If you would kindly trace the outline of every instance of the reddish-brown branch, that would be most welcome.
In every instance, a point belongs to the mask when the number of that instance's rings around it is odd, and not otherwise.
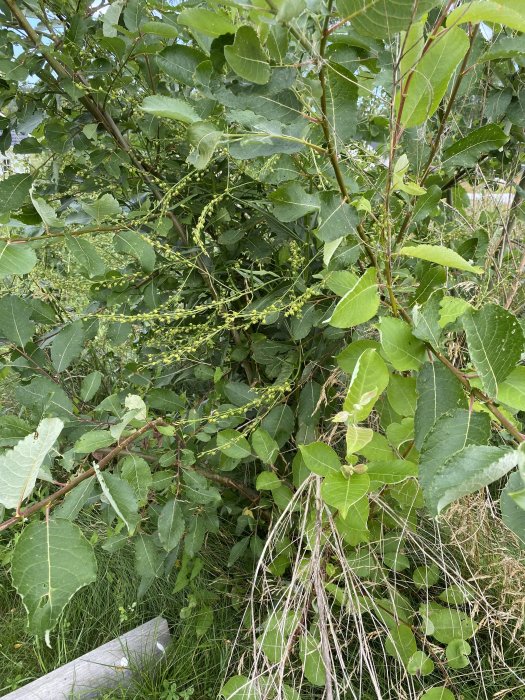
[[[492,399],[479,389],[472,387],[468,379],[462,371],[455,367],[451,361],[442,353],[436,349],[429,343],[425,343],[428,350],[445,366],[453,373],[463,386],[470,397],[473,397],[484,404],[505,429],[520,443],[525,442],[525,437],[516,427],[511,421],[509,421],[496,405]],[[412,321],[409,315],[403,307],[399,307],[399,311],[400,315],[408,324],[412,325]]]
[[[32,515],[45,507],[49,506],[57,500],[64,496],[82,482],[95,474],[95,468],[92,467],[73,479],[66,485],[40,501],[30,506],[13,517],[0,524],[0,532],[6,530],[18,522]],[[118,445],[109,451],[108,454],[99,461],[98,466],[100,471],[104,470],[113,460],[116,457],[130,445],[150,429],[163,422],[165,418],[158,418],[149,422],[126,438]]]
[[[422,176],[420,180],[420,185],[423,186],[428,177],[434,159],[438,150],[447,122],[456,99],[463,79],[466,73],[466,68],[474,45],[474,41],[478,31],[478,24],[471,33],[469,48],[464,58],[453,86],[450,95],[445,111],[440,121],[439,127],[431,147],[429,156],[423,170]],[[396,245],[400,244],[410,224],[413,214],[413,209],[406,214],[396,238]]]
[[[260,500],[260,494],[248,486],[229,477],[221,475],[201,467],[192,466],[184,468],[197,473],[210,480],[225,487],[230,488],[237,491],[243,495],[254,504]],[[126,450],[125,454],[141,458],[148,462],[153,463],[158,462],[158,457],[143,452],[131,451]],[[97,454],[105,455],[109,453],[109,449],[105,448],[97,451]]]
[[[452,372],[468,392],[470,396],[475,398],[484,404],[494,416],[519,443],[525,442],[525,437],[504,415],[495,404],[493,400],[480,390],[476,388],[472,387],[470,383],[463,373],[453,365],[447,357],[437,350],[428,345],[428,347],[436,358]]]

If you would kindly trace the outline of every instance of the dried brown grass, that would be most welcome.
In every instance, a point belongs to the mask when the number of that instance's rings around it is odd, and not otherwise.
[[[485,491],[474,494],[455,503],[444,513],[443,520],[451,546],[457,550],[471,574],[471,578],[481,586],[492,605],[502,617],[501,621],[512,627],[515,640],[525,641],[525,551],[520,544],[520,540],[503,524],[496,505],[489,493]]]

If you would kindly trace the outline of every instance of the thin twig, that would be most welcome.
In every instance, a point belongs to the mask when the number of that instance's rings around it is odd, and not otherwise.
[[[21,511],[15,516],[3,522],[0,526],[0,532],[6,530],[12,526],[53,503],[64,496],[82,482],[95,474],[95,468],[92,467],[73,479],[63,487],[40,501]],[[159,424],[164,422],[165,418],[158,418],[149,422],[126,438],[118,445],[109,451],[107,455],[101,459],[98,465],[99,472],[105,470],[111,462],[132,443],[149,430]]]

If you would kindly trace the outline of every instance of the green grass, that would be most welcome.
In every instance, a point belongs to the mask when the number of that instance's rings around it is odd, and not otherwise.
[[[224,563],[227,559],[230,542],[214,539],[203,553],[205,564],[192,589],[173,594],[176,570],[165,579],[158,579],[141,600],[137,600],[137,581],[134,575],[133,552],[126,549],[111,555],[97,548],[100,575],[96,583],[78,593],[71,602],[51,638],[51,649],[27,633],[25,610],[10,583],[7,569],[0,569],[0,617],[2,621],[2,634],[0,638],[0,695],[7,693],[64,664],[152,618],[161,615],[167,619],[172,635],[172,643],[163,661],[136,671],[134,686],[125,690],[117,690],[103,697],[110,698],[181,700],[192,697],[201,700],[213,700],[218,695],[230,656],[231,646],[240,622],[241,607],[233,604],[237,600],[231,592],[238,583],[233,579],[227,580],[224,574]],[[201,637],[196,634],[196,616],[181,618],[180,612],[187,604],[189,595],[209,597],[215,591],[213,606],[214,612],[213,624]]]

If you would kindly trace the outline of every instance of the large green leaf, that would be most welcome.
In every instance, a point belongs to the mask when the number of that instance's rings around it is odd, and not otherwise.
[[[456,24],[486,22],[491,23],[502,24],[519,31],[525,32],[525,9],[521,0],[478,0],[478,1],[463,3],[449,14],[447,18],[447,27],[451,27]]]
[[[364,604],[362,609],[372,613],[386,628],[391,629],[398,626],[400,619],[409,624],[413,616],[413,611],[411,605],[408,600],[401,595],[396,589],[391,589],[389,598],[370,598],[362,600]],[[394,543],[393,560],[401,556],[398,552],[399,543]]]
[[[421,0],[414,5],[414,0],[367,0],[337,0],[338,11],[342,18],[348,18],[351,22],[351,26],[361,33],[379,38],[386,38],[406,29],[411,22],[416,20],[433,7],[439,4],[440,0]]]
[[[273,464],[279,452],[279,447],[277,443],[269,434],[266,430],[260,428],[255,430],[251,437],[253,450],[258,457],[266,464]]]
[[[147,590],[155,578],[161,576],[162,572],[162,566],[165,552],[159,548],[153,536],[140,532],[135,539],[135,572],[141,579],[141,586],[143,590]]]
[[[301,637],[299,641],[299,655],[301,659],[304,674],[309,683],[317,687],[324,687],[326,683],[326,672],[321,651],[321,643],[318,630],[307,630]]]
[[[81,320],[77,320],[63,328],[55,337],[51,349],[51,356],[53,365],[57,372],[61,372],[68,368],[73,360],[79,356],[82,350],[84,338],[84,332],[83,325]]]
[[[83,378],[80,391],[80,396],[83,402],[88,402],[95,396],[99,389],[102,381],[103,375],[99,370],[95,370]]]
[[[319,210],[319,203],[318,198],[314,195],[309,194],[302,188],[300,184],[294,182],[285,184],[270,194],[269,199],[273,204],[273,212],[278,219],[283,222],[289,222],[294,221],[305,215]]]
[[[359,358],[366,349],[380,349],[380,345],[378,341],[371,339],[362,339],[353,342],[338,354],[335,358],[339,367],[347,374],[352,375]]]
[[[327,476],[334,473],[336,474],[340,473],[341,467],[341,463],[337,454],[329,445],[321,442],[314,442],[307,445],[300,445],[300,451],[301,455],[308,469],[315,474],[322,476]]]
[[[19,508],[23,501],[31,495],[37,479],[39,471],[45,459],[55,443],[64,426],[63,422],[57,418],[45,418],[39,424],[36,432],[28,435],[11,449],[0,456],[0,503],[7,508]]]
[[[375,268],[369,268],[356,283],[343,297],[338,303],[329,321],[330,325],[339,328],[348,328],[365,322],[371,319],[377,312],[380,302]]]
[[[425,31],[426,17],[424,16],[421,20],[411,23],[406,32],[401,35],[400,39],[402,50],[399,63],[399,77],[402,82],[400,85],[402,90],[407,88],[407,82],[410,78],[411,72],[416,65],[421,56],[425,43]]]
[[[4,241],[0,241],[0,278],[10,275],[21,275],[28,274],[35,266],[37,262],[37,258],[33,249],[25,243],[21,244],[11,243]]]
[[[208,36],[217,37],[224,34],[234,34],[236,30],[235,26],[224,13],[220,12],[216,7],[213,11],[203,8],[190,8],[182,10],[177,19],[178,23],[190,29]]]
[[[388,636],[385,642],[385,649],[388,654],[399,660],[406,666],[410,658],[417,650],[417,645],[415,637],[409,625],[405,624],[399,624],[389,630]]]
[[[386,365],[375,349],[371,348],[364,351],[360,356],[354,369],[347,394],[343,405],[344,411],[348,412],[353,422],[363,421],[371,412],[375,403],[388,384],[389,380],[389,373]]]
[[[466,668],[470,663],[468,657],[472,647],[464,640],[460,640],[456,639],[451,641],[447,646],[446,651],[447,662],[451,668],[457,669]]]
[[[455,700],[455,695],[447,688],[442,686],[440,687],[435,687],[427,691],[421,696],[420,700]]]
[[[172,119],[188,124],[199,121],[200,117],[192,106],[188,103],[181,99],[168,97],[160,95],[150,96],[145,98],[141,106],[142,110],[157,117]]]
[[[451,249],[438,245],[431,245],[424,244],[408,247],[403,247],[398,254],[425,260],[445,267],[449,267],[479,274],[483,274],[483,268],[474,266],[469,263],[457,253]]]
[[[410,326],[405,322],[400,319],[385,316],[381,318],[379,326],[380,330],[382,351],[387,359],[397,371],[418,370],[425,358],[425,347],[423,343],[413,335]]]
[[[351,71],[336,63],[330,61],[327,65],[327,98],[326,113],[336,141],[346,145],[354,137],[357,129],[358,113],[357,109],[358,89],[358,82],[356,77]]]
[[[193,557],[199,552],[203,544],[206,533],[206,523],[204,517],[193,517],[190,521],[184,541],[184,551],[188,556]]]
[[[497,397],[499,401],[514,409],[521,411],[525,411],[525,366],[519,366],[512,370],[503,382],[498,385],[498,392]]]
[[[321,489],[321,493],[324,501],[329,505],[337,509],[343,519],[345,519],[351,507],[367,494],[370,484],[370,478],[365,474],[354,474],[349,477],[347,477],[341,473],[333,473],[325,477]]]
[[[132,455],[123,460],[121,466],[121,475],[123,479],[129,483],[140,505],[144,505],[147,501],[148,492],[152,482],[152,475],[150,467],[147,461],[143,458]]]
[[[372,428],[363,427],[352,424],[347,426],[346,437],[346,447],[347,459],[352,455],[362,449],[372,441],[374,434]]]
[[[419,677],[423,677],[433,672],[435,667],[434,663],[430,657],[422,650],[418,650],[410,658],[406,666],[408,673]]]
[[[436,185],[432,185],[427,188],[426,193],[418,197],[415,205],[413,211],[412,221],[415,223],[422,221],[433,214],[434,212],[439,211],[437,204],[438,205],[443,195],[441,188]]]
[[[523,35],[517,36],[505,36],[501,35],[477,61],[504,60],[520,58],[525,54],[525,38]]]
[[[358,276],[347,270],[340,270],[338,271],[331,271],[324,277],[324,284],[335,294],[342,297],[353,287],[355,286],[358,281]],[[324,213],[322,208],[320,217]]]
[[[497,124],[487,124],[474,130],[444,150],[442,158],[443,165],[450,167],[454,166],[471,167],[475,166],[480,156],[487,153],[492,150],[496,150],[502,148],[510,138]]]
[[[465,32],[457,26],[449,30],[440,32],[433,40],[429,48],[418,62],[406,89],[406,96],[398,101],[398,110],[401,111],[400,120],[405,127],[412,127],[420,125],[435,113],[447,89],[450,79],[464,57],[469,47],[469,41]]]
[[[156,58],[157,64],[162,71],[175,80],[180,83],[191,86],[194,84],[193,76],[197,66],[205,60],[206,56],[200,51],[192,47],[178,44],[168,47],[158,54]]]
[[[396,459],[387,461],[372,461],[368,463],[367,474],[370,480],[370,491],[375,490],[386,484],[394,484],[399,483],[410,477],[416,477],[418,473],[417,465],[409,461],[401,459]]]
[[[8,177],[0,182],[0,214],[6,214],[18,210],[27,200],[29,196],[33,181],[32,176],[27,173],[23,174],[15,174]]]
[[[129,534],[133,534],[140,520],[138,512],[138,503],[134,491],[128,482],[111,473],[104,473],[95,465],[96,475],[105,498],[115,513],[125,524],[128,530]]]
[[[46,227],[51,228],[63,228],[64,222],[57,217],[55,209],[47,202],[43,198],[34,196],[31,192],[31,200],[33,205]]]
[[[256,488],[258,491],[265,490],[274,491],[278,489],[282,486],[282,482],[274,472],[270,471],[265,471],[260,473],[257,477],[256,484]]]
[[[28,614],[30,632],[43,637],[56,625],[64,608],[76,592],[96,579],[97,565],[92,547],[83,535],[79,527],[64,519],[36,521],[27,526],[18,540],[12,556],[11,573],[14,585],[22,599]]]
[[[419,478],[425,493],[443,464],[455,454],[470,445],[483,445],[488,441],[490,434],[490,419],[486,413],[472,413],[464,409],[457,409],[439,417],[426,436],[421,448],[419,472]]]
[[[76,441],[73,448],[76,453],[83,454],[89,454],[99,449],[102,449],[115,443],[115,439],[109,430],[95,429],[84,433]]]
[[[456,639],[469,639],[476,633],[477,626],[470,616],[465,612],[449,608],[442,607],[434,603],[422,606],[421,613],[424,619],[424,633],[433,637],[441,643],[447,644]]]
[[[193,148],[187,158],[187,162],[195,166],[198,170],[202,170],[207,166],[213,155],[223,135],[214,125],[206,121],[199,121],[190,125],[187,132],[188,140]]]
[[[442,328],[453,323],[462,315],[467,311],[473,308],[470,303],[460,297],[445,296],[440,301],[440,312],[438,324]]]
[[[25,299],[32,311],[32,317],[35,322],[45,324],[54,324],[57,319],[56,311],[50,303],[46,302],[39,298],[34,297]],[[97,323],[94,319],[92,322]]]
[[[16,415],[4,415],[0,417],[0,446],[1,448],[14,446],[21,440],[32,432],[32,429],[27,421],[17,417]]]
[[[247,439],[238,431],[231,429],[227,429],[217,433],[217,446],[222,453],[229,457],[236,459],[242,459],[251,455],[251,448]]]
[[[231,68],[242,78],[256,84],[264,85],[269,82],[271,71],[267,58],[262,48],[257,35],[254,29],[248,26],[238,28],[233,45],[228,45],[224,47],[224,55]]]
[[[417,338],[425,343],[429,343],[434,349],[439,349],[441,342],[442,329],[439,324],[441,311],[440,304],[442,296],[442,291],[436,290],[421,306],[414,304],[412,311],[413,324],[412,329],[412,334]]]
[[[439,467],[434,474],[425,491],[425,499],[427,506],[433,514],[437,514],[452,502],[466,495],[476,492],[501,478],[518,465],[517,451],[496,447],[475,445],[471,445],[453,456]]]
[[[420,450],[424,440],[429,431],[440,416],[457,408],[466,408],[467,400],[461,384],[457,378],[444,366],[438,362],[425,364],[417,375],[416,382],[417,399],[415,415],[415,447]]]
[[[156,257],[155,251],[152,245],[141,236],[133,231],[124,231],[114,235],[113,241],[115,245],[115,249],[119,252],[124,254],[128,254],[134,257],[145,271],[151,273],[154,269]]]
[[[386,433],[389,443],[397,449],[399,450],[404,443],[408,443],[414,438],[414,420],[410,417],[406,417],[398,422],[391,422],[386,428]]]
[[[518,470],[511,474],[501,494],[500,503],[501,514],[504,524],[521,540],[523,548],[525,546],[525,511],[510,495],[510,494],[522,491],[525,486]]]
[[[336,242],[343,238],[355,233],[356,227],[359,222],[359,215],[356,209],[338,194],[330,193],[321,193],[321,207],[318,220],[319,224],[316,232],[316,236],[325,243]],[[356,279],[355,275],[346,269],[345,271],[331,271],[326,277],[326,284],[335,293],[341,296],[346,292],[351,285],[345,285],[345,290],[340,294],[337,288],[338,285],[336,281],[339,276],[349,276]]]
[[[60,505],[52,511],[53,518],[62,518],[73,521],[76,518],[87,501],[93,494],[96,481],[95,476],[91,476],[83,481],[72,489],[66,496]]]
[[[175,26],[159,21],[152,21],[150,22],[146,22],[140,25],[140,29],[143,34],[152,34],[166,38],[177,38],[179,35],[179,30]]]
[[[70,253],[83,269],[89,277],[96,277],[104,274],[106,269],[106,265],[94,246],[83,236],[65,236],[66,245]]]
[[[524,335],[519,322],[512,314],[501,307],[493,304],[487,304],[479,310],[468,312],[462,316],[462,320],[471,359],[481,379],[483,387],[490,397],[497,397],[498,386],[510,373],[516,366],[524,349]]]
[[[369,541],[369,537],[368,522],[370,510],[369,500],[366,495],[350,507],[344,520],[340,515],[336,515],[335,522],[337,530],[345,542],[353,547],[361,543]]]
[[[38,415],[53,415],[70,419],[74,417],[73,410],[73,404],[61,386],[45,376],[35,376],[30,383],[18,386],[15,390],[15,395],[18,402],[29,410],[38,413]]]
[[[257,685],[257,681],[252,681],[245,676],[236,675],[228,679],[228,681],[221,687],[221,697],[223,697],[227,700],[257,700],[259,694],[256,689]]]
[[[0,299],[0,335],[4,336],[16,345],[23,348],[32,337],[35,329],[35,323],[30,319],[31,313],[31,309],[27,303],[19,297],[13,295],[9,295]]]
[[[273,408],[263,419],[260,426],[269,433],[272,438],[276,441],[280,448],[288,441],[295,427],[295,417],[291,408],[287,404],[282,404]]]
[[[117,216],[121,210],[119,203],[112,195],[108,193],[91,202],[83,202],[82,207],[85,212],[94,219],[99,222],[109,220]]]
[[[387,392],[387,396],[389,403],[397,414],[403,417],[410,416],[414,416],[416,410],[417,400],[416,379],[412,377],[402,376],[394,373],[390,378]]]
[[[105,37],[112,38],[117,37],[118,32],[117,27],[124,4],[124,0],[116,0],[109,4],[103,16],[102,24],[103,36]]]
[[[172,551],[179,543],[185,531],[185,522],[180,501],[174,498],[168,501],[163,507],[160,513],[158,521],[158,526],[159,538],[165,550],[168,552]]]
[[[282,658],[288,643],[290,635],[294,632],[299,622],[299,613],[290,611],[285,613],[277,608],[269,617],[264,624],[261,635],[257,638],[257,642],[264,652],[271,663],[278,663]]]
[[[216,504],[220,502],[221,498],[219,491],[214,487],[210,485],[208,480],[202,475],[190,470],[186,470],[183,475],[183,480],[186,487],[185,495],[187,500],[197,504]]]
[[[127,29],[132,32],[137,32],[145,15],[144,10],[144,3],[140,0],[128,0],[123,13],[124,21]]]

